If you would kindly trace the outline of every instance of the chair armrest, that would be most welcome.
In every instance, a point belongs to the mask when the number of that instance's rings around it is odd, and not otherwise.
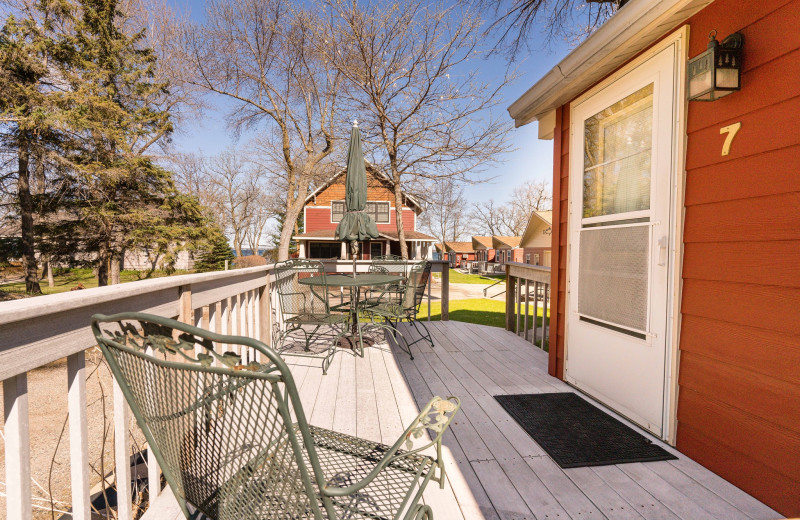
[[[382,470],[395,461],[402,458],[417,454],[431,447],[436,446],[436,463],[440,470],[440,476],[435,478],[443,489],[445,481],[444,467],[441,452],[441,446],[442,436],[449,426],[453,418],[460,408],[461,404],[459,398],[451,396],[446,399],[437,396],[432,399],[398,439],[377,463],[367,476],[355,484],[345,487],[336,487],[324,486],[321,490],[322,494],[329,496],[347,496],[357,492],[365,487],[379,475]],[[434,439],[422,446],[412,449],[414,440],[422,437],[426,429],[436,433]],[[409,451],[398,452],[404,445]]]

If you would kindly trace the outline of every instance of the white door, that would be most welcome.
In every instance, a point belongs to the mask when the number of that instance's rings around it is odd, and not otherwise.
[[[672,194],[675,50],[672,45],[602,89],[572,106],[570,158],[570,233],[566,376],[567,381],[659,436],[664,436],[665,369],[668,301],[670,218]]]

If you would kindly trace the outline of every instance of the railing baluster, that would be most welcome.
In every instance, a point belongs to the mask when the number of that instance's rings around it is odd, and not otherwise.
[[[529,310],[530,289],[530,285],[529,280],[525,279],[525,308],[524,319],[523,336],[527,341],[528,335]],[[535,312],[534,317],[535,319]]]
[[[533,317],[534,315],[533,324],[533,333],[531,343],[535,345],[538,327],[538,307],[539,293],[539,289],[540,283],[535,281],[534,284],[534,302],[533,309],[534,307]]]
[[[520,283],[521,279],[516,285],[516,289],[515,294],[516,297],[515,314],[516,321],[515,332],[518,336],[520,332],[520,321],[521,309],[522,301],[521,303],[522,295],[522,284]]]
[[[132,507],[130,453],[130,441],[128,433],[128,422],[129,415],[127,403],[118,382],[114,378],[113,387],[114,433],[115,467],[118,520],[133,520]]]
[[[441,313],[440,317],[441,321],[449,321],[449,267],[446,265],[442,265],[442,275],[441,298]]]
[[[151,504],[153,500],[161,494],[161,471],[158,462],[152,449],[148,448],[147,466],[148,470],[148,489],[149,501]],[[153,349],[149,346],[146,351],[146,353],[153,356]]]
[[[543,350],[545,346],[545,341],[549,339],[549,325],[550,321],[548,317],[548,308],[549,288],[549,284],[544,284],[543,307],[543,319],[542,323],[543,329],[541,347]]]
[[[90,501],[88,441],[85,357],[85,352],[81,351],[67,357],[68,381],[68,403],[69,425],[71,486],[72,500],[72,520],[90,520]]]
[[[429,284],[428,282],[427,291],[427,321],[431,321],[431,288],[433,284],[432,281],[433,283],[432,277]]]
[[[27,385],[27,373],[23,373],[3,381],[4,409],[4,430],[6,478],[7,519],[31,520],[32,514],[30,460],[29,413]]]

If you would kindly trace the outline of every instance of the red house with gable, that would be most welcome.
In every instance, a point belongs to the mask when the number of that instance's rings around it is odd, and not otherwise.
[[[348,259],[349,249],[346,244],[334,239],[335,230],[345,211],[345,179],[346,169],[343,169],[311,193],[306,200],[303,214],[304,222],[304,233],[294,236],[299,244],[299,258],[336,259]],[[392,180],[372,165],[367,164],[367,204],[365,209],[372,217],[380,234],[379,238],[361,243],[359,259],[367,260],[375,256],[392,254],[400,256],[400,246],[396,224],[396,209]],[[403,194],[402,218],[409,258],[414,259],[432,258],[432,248],[437,239],[416,230],[417,219],[423,208],[413,196]]]

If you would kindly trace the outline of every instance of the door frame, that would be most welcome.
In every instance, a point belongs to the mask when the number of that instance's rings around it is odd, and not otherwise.
[[[670,171],[670,218],[671,236],[668,253],[670,265],[667,283],[667,302],[666,347],[662,440],[674,446],[676,441],[677,419],[679,348],[681,318],[680,307],[682,287],[683,242],[685,181],[686,175],[685,163],[687,135],[686,124],[688,109],[686,98],[686,65],[688,60],[689,26],[685,25],[652,46],[637,57],[570,102],[569,150],[571,156],[575,137],[574,107],[605,89],[650,59],[671,46],[675,46],[673,68],[673,116],[675,122],[672,133],[672,147]],[[566,253],[566,280],[565,310],[570,309],[570,285],[571,262],[574,262],[571,240]],[[565,372],[569,362],[569,323],[566,321],[564,350],[565,362]],[[568,235],[571,239],[574,221],[568,218]],[[570,202],[575,195],[569,188],[572,183],[568,181],[568,195]],[[569,312],[565,312],[565,321],[570,319]]]

